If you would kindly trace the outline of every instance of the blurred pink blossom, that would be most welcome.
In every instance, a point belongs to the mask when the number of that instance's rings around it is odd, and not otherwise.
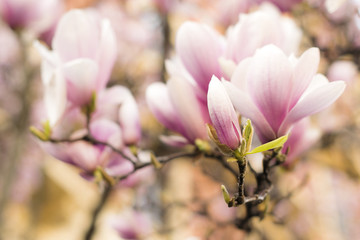
[[[98,167],[108,168],[110,173],[116,175],[121,174],[125,174],[132,171],[132,164],[121,156],[112,151],[110,147],[100,144],[92,144],[88,142],[79,140],[73,142],[57,143],[42,143],[44,150],[56,158],[69,164],[76,166],[85,171],[85,173],[91,173]],[[97,119],[90,124],[90,133],[92,137],[98,141],[107,143],[116,148],[121,149],[123,148],[122,133],[119,125],[107,119]],[[81,128],[76,131],[73,131],[69,137],[63,139],[77,139],[86,135],[88,131],[84,128]]]
[[[36,45],[43,59],[42,68],[42,78],[45,85],[45,101],[53,103],[46,104],[48,113],[54,112],[49,117],[53,123],[58,119],[65,107],[66,103],[64,96],[65,93],[67,100],[76,106],[83,106],[89,103],[93,94],[98,92],[104,89],[109,79],[116,56],[116,42],[115,35],[110,25],[109,21],[100,19],[96,12],[89,10],[72,10],[65,14],[61,19],[59,23],[52,43],[53,51],[50,51],[42,45],[38,43]],[[56,105],[55,110],[50,109]]]
[[[288,55],[297,53],[302,35],[301,31],[290,17],[282,15],[280,11],[277,8],[270,4],[263,4],[258,10],[248,14],[241,14],[237,23],[229,28],[226,36],[227,44],[225,57],[228,59],[238,63],[245,58],[250,57],[254,54],[257,49],[268,44],[273,44],[280,48]]]
[[[141,137],[141,132],[140,119],[138,107],[136,101],[128,88],[121,86],[114,86],[99,92],[96,104],[97,106],[95,113],[93,115],[93,119],[104,118],[111,120],[119,124],[121,128],[124,143],[128,145],[135,144],[140,141]]]
[[[298,4],[304,0],[254,0],[257,1],[259,3],[266,2],[270,2],[276,6],[282,11],[289,11]]]
[[[353,83],[356,79],[358,73],[356,64],[354,62],[350,61],[343,60],[339,60],[331,64],[328,70],[327,75],[329,81],[334,81],[341,80],[349,84]]]
[[[15,28],[27,28],[38,34],[45,32],[56,22],[63,10],[63,2],[58,0],[0,0],[0,14],[5,22],[7,22],[10,27]]]
[[[143,239],[147,235],[151,233],[152,223],[149,215],[143,212],[133,211],[127,210],[120,215],[112,217],[109,222],[118,233],[121,238],[128,240],[138,240]]]
[[[260,139],[263,143],[284,135],[290,130],[291,126],[303,118],[321,111],[330,105],[341,95],[345,88],[345,83],[342,81],[329,82],[324,76],[316,73],[318,67],[320,56],[318,48],[312,48],[303,53],[299,60],[292,57],[288,58],[282,50],[273,45],[268,45],[256,51],[254,57],[243,60],[237,67],[232,77],[231,82],[223,81],[229,95],[235,107],[242,115],[251,119],[256,128],[256,132]]]
[[[299,155],[303,153],[311,147],[320,138],[321,134],[320,130],[316,128],[311,126],[310,118],[305,118],[294,124],[292,128],[289,133],[289,137],[284,146],[282,151],[285,153],[289,147],[289,151],[287,155],[286,162],[283,164],[286,166],[290,165]]]
[[[174,141],[174,145],[182,145],[185,143],[194,143],[197,138],[206,140],[207,136],[205,124],[210,122],[207,107],[204,103],[197,98],[193,84],[179,77],[175,76],[170,79],[167,84],[161,83],[154,83],[149,86],[146,93],[147,102],[151,111],[162,124],[169,129],[179,133],[186,138],[187,141],[178,138],[179,142]]]
[[[201,99],[206,100],[208,86],[212,76],[214,75],[220,78],[223,75],[218,60],[223,54],[225,49],[225,41],[223,36],[208,26],[194,22],[184,22],[179,29],[176,36],[176,42],[175,46],[176,52],[182,64],[198,86],[196,91],[199,92]]]

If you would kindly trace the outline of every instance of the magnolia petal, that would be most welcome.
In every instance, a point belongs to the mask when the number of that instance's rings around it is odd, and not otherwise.
[[[223,84],[233,104],[236,109],[241,115],[246,117],[250,119],[256,128],[256,133],[262,142],[266,142],[266,140],[272,140],[276,138],[276,136],[274,132],[262,114],[254,104],[252,100],[247,93],[237,88],[233,83],[226,81],[222,81]]]
[[[160,123],[161,123],[167,128],[176,132],[180,133],[184,132],[181,122],[178,118],[178,114],[176,112],[173,104],[172,104],[168,90],[164,83],[157,82],[152,84],[147,88],[146,93],[146,100],[149,107],[151,111],[155,116]]]
[[[67,87],[67,93],[68,99],[76,105],[81,106],[88,103],[91,98],[93,93],[95,92],[96,78],[98,71],[98,66],[93,60],[89,59],[80,58],[67,63],[62,67],[62,71],[66,79]]]
[[[36,40],[33,45],[39,53],[43,60],[44,61],[48,62],[51,66],[56,66],[59,61],[58,60],[55,54],[51,51],[43,44]],[[43,81],[45,80],[43,79],[42,79]]]
[[[311,48],[302,54],[295,67],[292,80],[293,82],[292,97],[291,95],[290,109],[295,105],[301,96],[307,88],[317,71],[320,60],[320,53],[318,48]]]
[[[171,101],[177,113],[177,117],[183,124],[184,128],[184,132],[182,133],[189,141],[194,142],[198,138],[202,139],[206,139],[207,135],[206,131],[205,124],[209,122],[209,117],[204,116],[206,112],[208,114],[207,106],[200,103],[197,98],[193,86],[188,82],[180,78],[174,77],[167,82],[168,91]]]
[[[194,79],[205,93],[207,92],[208,85],[211,79],[212,75],[221,76],[221,70],[217,59],[223,54],[224,44],[223,39],[220,34],[208,26],[193,22],[185,22],[179,29],[176,38],[176,51],[184,65]]]
[[[140,116],[139,113],[138,106],[135,100],[132,95],[129,95],[124,101],[121,105],[119,111],[118,116],[119,122],[123,131],[123,135],[124,141],[127,144],[135,144],[140,140],[141,136]]]
[[[247,91],[247,82],[246,84],[247,79],[247,75],[251,62],[251,58],[247,58],[243,60],[236,66],[232,76],[231,81],[236,87],[244,91]]]
[[[286,133],[291,125],[295,123],[304,117],[312,115],[323,110],[333,103],[343,92],[345,88],[345,83],[342,81],[336,81],[318,87],[310,92],[297,103],[287,116],[279,130],[278,134],[280,135]]]
[[[96,52],[95,49],[98,49],[100,36],[99,27],[99,22],[96,14],[92,11],[74,10],[69,10],[60,20],[58,24],[57,28],[52,44],[54,51],[58,52],[59,56],[62,61],[70,61],[76,58],[81,57],[86,58],[96,59],[97,50]]]
[[[285,165],[289,165],[293,160],[312,146],[318,140],[321,135],[320,129],[312,127],[309,118],[304,118],[293,125],[289,134],[289,137],[282,150],[282,153],[288,152],[286,159]]]
[[[233,149],[235,149],[239,147],[241,140],[241,133],[239,124],[238,119],[230,99],[224,87],[220,81],[216,76],[213,76],[210,82],[208,92],[208,107],[210,118],[215,129],[219,139],[222,144],[224,144]]]
[[[106,19],[101,22],[101,36],[100,41],[98,61],[99,67],[99,71],[96,89],[100,90],[104,88],[109,80],[110,75],[117,56],[117,46],[115,33],[111,26],[110,21]]]
[[[233,74],[236,68],[236,63],[231,60],[225,59],[224,57],[220,57],[218,61],[223,73],[225,74],[225,79],[229,80]]]
[[[44,102],[47,115],[51,126],[54,126],[63,114],[65,111],[67,102],[66,97],[66,85],[64,77],[59,69],[55,69],[47,62],[43,60],[41,68],[41,73],[44,86]]]
[[[96,140],[108,143],[117,148],[121,148],[123,144],[122,141],[122,133],[119,125],[114,122],[107,119],[98,119],[90,123],[90,130],[91,134]]]
[[[160,141],[169,146],[178,147],[183,147],[190,144],[188,140],[182,136],[174,135],[168,136],[162,135],[159,137]]]
[[[292,81],[288,81],[292,78],[292,67],[286,55],[277,47],[273,45],[268,45],[258,50],[257,50],[255,55],[252,59],[248,72],[247,77],[248,90],[254,102],[262,113],[275,132],[281,124],[287,113],[292,90],[293,86]]]
[[[97,166],[101,164],[100,161],[100,153],[101,155],[100,149],[89,143],[83,141],[80,141],[69,144],[67,151],[69,155],[72,159],[73,163],[80,168],[85,170],[86,171],[91,171],[95,170]]]

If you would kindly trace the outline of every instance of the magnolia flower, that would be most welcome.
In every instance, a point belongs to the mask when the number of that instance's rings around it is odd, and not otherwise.
[[[283,11],[288,11],[292,9],[295,5],[303,1],[304,0],[265,0],[268,2],[270,2],[277,6],[277,7]],[[266,1],[264,0],[255,0],[258,2],[264,2]]]
[[[279,47],[287,54],[296,53],[298,49],[302,35],[300,30],[292,19],[282,15],[277,8],[270,4],[263,4],[257,11],[247,14],[241,14],[239,17],[239,21],[233,26],[228,29],[226,37],[227,43],[225,58],[231,60],[236,63],[238,63],[245,58],[252,56],[257,49],[268,44],[273,44]]]
[[[56,0],[0,0],[0,14],[2,18],[10,27],[15,28],[30,28],[36,33],[41,33],[45,31],[54,24],[60,15],[62,11],[63,7],[62,1]]]
[[[175,0],[153,0],[154,3],[158,8],[160,12],[165,14],[169,12],[176,3],[177,5],[177,1]]]
[[[212,76],[213,75],[219,77],[223,76],[221,70],[218,60],[223,54],[225,46],[224,38],[217,32],[211,28],[205,25],[193,22],[184,22],[179,29],[176,36],[176,41],[175,48],[178,56],[186,70],[190,74],[197,85],[197,91],[199,91],[205,101],[206,101],[208,86]]]
[[[46,152],[58,159],[69,164],[76,166],[83,170],[85,174],[91,174],[97,167],[110,168],[109,173],[116,175],[129,173],[132,169],[132,164],[123,158],[118,153],[113,152],[111,148],[100,144],[95,145],[85,141],[79,140],[70,143],[61,143],[57,144],[49,143],[41,143]],[[98,141],[105,142],[116,148],[121,149],[123,148],[122,133],[119,125],[107,119],[98,119],[90,124],[90,133],[92,137]],[[65,139],[77,139],[87,135],[87,129],[78,129],[77,131],[70,133],[70,136],[65,137]]]
[[[150,215],[146,213],[134,211],[127,210],[120,215],[111,217],[109,220],[109,224],[114,228],[122,239],[131,240],[143,239],[147,235],[151,233],[152,229],[152,225]]]
[[[96,110],[93,115],[92,119],[105,118],[116,122],[120,125],[122,132],[123,140],[125,144],[136,144],[141,138],[141,134],[140,119],[138,107],[136,101],[128,88],[121,86],[115,86],[104,90],[99,93],[96,104],[98,106]]]
[[[321,111],[333,103],[342,93],[345,87],[345,83],[341,81],[328,82],[327,78],[320,74],[316,74],[320,58],[319,50],[315,48],[308,49],[298,60],[293,57],[288,58],[281,49],[273,45],[268,45],[256,51],[254,57],[243,60],[237,67],[232,77],[231,82],[223,81],[225,87],[235,107],[240,114],[251,119],[256,128],[256,132],[263,143],[284,135],[290,130],[291,126],[303,118]]]
[[[225,88],[217,77],[213,76],[209,85],[208,96],[208,106],[210,118],[213,125],[215,129],[220,142],[234,150],[240,146],[241,140],[241,133],[239,124],[237,116],[230,99],[226,92]]]
[[[345,60],[338,60],[331,64],[331,65],[328,70],[327,75],[329,81],[335,81],[341,79],[347,83],[347,84],[351,84],[355,82],[358,73],[357,69],[357,65],[354,62]]]
[[[42,68],[43,81],[45,85],[45,104],[56,108],[51,111],[51,107],[47,107],[47,112],[56,111],[56,113],[49,113],[53,123],[60,116],[66,102],[63,98],[65,91],[67,100],[72,104],[76,106],[83,106],[89,103],[94,93],[101,91],[107,85],[116,56],[116,45],[115,36],[108,20],[102,20],[92,11],[72,10],[65,14],[61,19],[58,25],[52,44],[53,51],[50,51],[38,42],[34,44],[38,49],[43,59]]]
[[[207,137],[205,123],[210,122],[206,105],[196,97],[194,87],[190,82],[178,77],[173,77],[166,84],[162,83],[153,83],[147,88],[146,95],[147,102],[150,109],[157,119],[167,128],[179,133],[186,138],[186,142],[182,138],[174,142],[174,144],[179,143],[179,145],[183,145],[185,143],[194,143],[197,138],[202,139],[206,139]]]
[[[294,124],[289,134],[289,138],[284,145],[282,152],[285,153],[288,148],[288,153],[286,158],[285,165],[289,165],[301,154],[310,148],[320,138],[321,134],[319,129],[312,127],[309,118],[305,118]]]

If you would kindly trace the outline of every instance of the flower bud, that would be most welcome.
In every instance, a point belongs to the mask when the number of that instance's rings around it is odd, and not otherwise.
[[[234,150],[238,148],[241,142],[241,134],[237,116],[229,97],[228,96],[224,87],[220,81],[217,77],[213,76],[209,85],[208,96],[207,94],[208,102],[208,107],[210,118],[215,129],[217,134],[218,139],[220,143],[225,145]]]

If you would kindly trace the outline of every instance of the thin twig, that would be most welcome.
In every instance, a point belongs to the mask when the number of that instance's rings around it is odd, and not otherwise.
[[[178,158],[189,157],[194,157],[199,154],[196,150],[195,152],[182,152],[176,153],[169,155],[165,156],[157,157],[157,160],[162,164],[164,164],[170,161]],[[135,164],[133,170],[127,174],[116,178],[119,182],[120,181],[125,179],[134,173],[138,170],[148,166],[152,165],[152,162],[144,162],[146,163]]]
[[[110,195],[112,188],[109,184],[106,184],[105,188],[103,192],[100,200],[98,204],[94,210],[92,216],[90,225],[85,235],[85,240],[91,240],[95,232],[96,228],[96,223],[99,215],[105,205],[106,202]]]

